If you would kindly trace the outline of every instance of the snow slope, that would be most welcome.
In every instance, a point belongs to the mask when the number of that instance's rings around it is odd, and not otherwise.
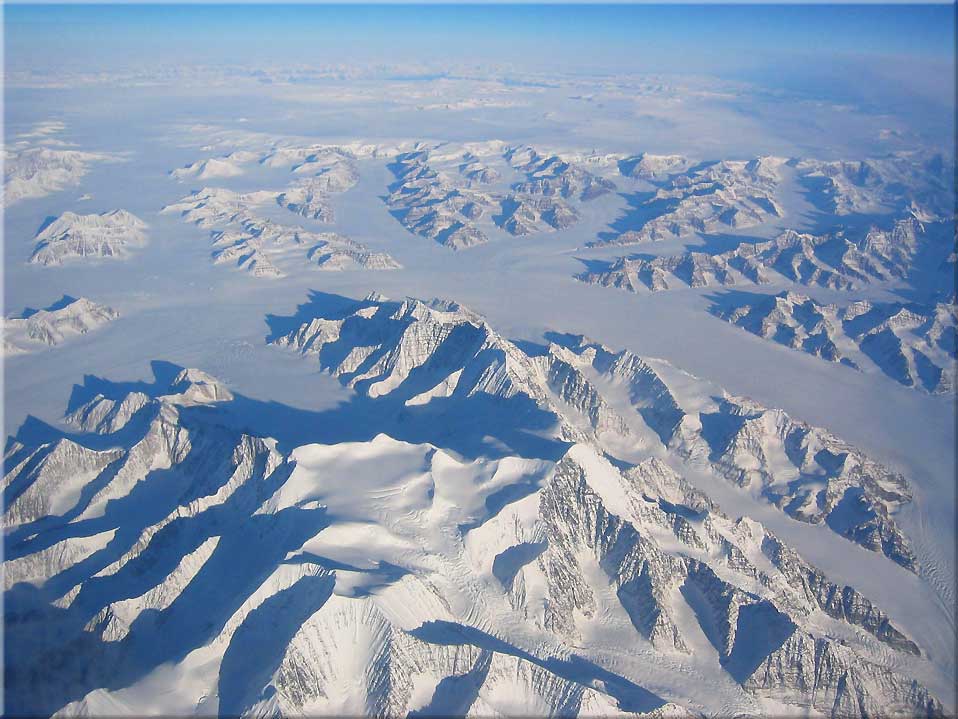
[[[5,454],[8,644],[25,649],[8,681],[8,710],[73,715],[141,713],[145,696],[156,697],[149,713],[213,712],[233,715],[351,713],[383,715],[505,712],[591,716],[623,711],[647,717],[684,716],[690,711],[761,711],[765,697],[839,716],[942,714],[942,707],[923,686],[900,673],[922,653],[882,610],[852,588],[835,584],[752,519],[730,520],[665,464],[650,458],[622,473],[591,442],[567,445],[556,461],[507,456],[471,460],[429,444],[409,444],[381,434],[366,442],[300,446],[284,456],[273,439],[244,434],[229,418],[237,398],[205,372],[162,368],[164,379],[134,391],[108,382],[80,389],[68,420],[78,430],[72,437],[52,429],[40,443],[12,440]],[[609,633],[627,634],[640,656],[662,658],[635,676],[629,652],[619,645],[622,661],[609,662]],[[640,677],[677,695],[673,701],[635,681]],[[49,633],[27,641],[37,621],[48,623]],[[56,660],[61,668],[54,675],[33,670]]]
[[[38,345],[54,347],[74,336],[96,330],[101,326],[118,318],[119,314],[111,308],[94,302],[86,298],[65,297],[58,302],[45,309],[27,312],[22,317],[6,317],[3,322],[4,346],[4,355],[13,355],[30,352],[38,349]]]
[[[127,258],[131,250],[143,246],[147,241],[147,224],[128,211],[119,209],[99,214],[81,215],[71,212],[65,212],[42,229],[35,237],[36,243],[30,262],[45,266],[58,265],[77,259]]]

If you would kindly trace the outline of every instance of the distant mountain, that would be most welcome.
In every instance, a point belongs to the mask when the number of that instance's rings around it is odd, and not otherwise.
[[[556,154],[541,154],[530,146],[509,146],[496,141],[453,147],[419,143],[415,150],[398,155],[390,167],[398,181],[391,186],[387,202],[395,216],[409,231],[454,249],[463,249],[488,242],[488,230],[498,228],[514,236],[523,236],[572,227],[580,218],[572,202],[587,202],[617,189],[614,183]],[[502,187],[503,172],[511,174],[519,173],[524,179],[513,183],[507,188]],[[458,172],[454,174],[435,169],[455,159]],[[479,225],[484,219],[490,221],[485,229]],[[498,171],[493,164],[503,166]]]
[[[4,175],[3,198],[4,206],[8,207],[25,199],[39,198],[78,184],[95,163],[114,162],[120,159],[117,155],[100,152],[91,152],[65,147],[66,143],[54,138],[66,128],[60,121],[37,124],[31,132],[7,142],[4,151]]]
[[[655,257],[620,258],[606,267],[588,271],[575,276],[581,281],[638,292],[667,290],[680,287],[731,286],[790,281],[802,285],[844,290],[857,288],[869,283],[905,278],[924,238],[925,228],[913,217],[897,221],[889,230],[874,228],[856,237],[841,232],[825,235],[815,235],[788,230],[774,240],[763,242],[743,242],[730,251],[714,254],[695,251]]]
[[[3,320],[4,354],[8,356],[34,351],[42,346],[54,347],[75,336],[95,330],[101,326],[118,318],[120,314],[111,308],[84,298],[64,297],[62,300],[45,309],[25,313],[22,317],[8,317]]]
[[[126,258],[132,250],[146,244],[148,227],[145,222],[126,210],[119,209],[99,214],[79,215],[72,212],[65,212],[44,228],[35,236],[36,246],[29,262],[46,266],[62,264],[75,259]]]
[[[797,293],[783,292],[775,296],[755,297],[753,302],[745,298],[726,306],[718,302],[712,309],[713,313],[757,335],[834,362],[840,362],[858,368],[866,357],[888,376],[904,385],[935,394],[955,392],[955,366],[958,347],[958,308],[952,304],[922,305],[860,301],[843,306],[823,305]]]
[[[163,212],[177,212],[184,220],[211,230],[212,258],[213,264],[227,264],[240,268],[255,277],[280,279],[286,275],[283,266],[290,262],[290,256],[298,257],[301,264],[313,265],[325,270],[367,269],[372,270],[396,269],[402,266],[387,253],[373,251],[364,245],[338,233],[308,231],[302,227],[278,223],[262,215],[263,206],[274,201],[291,202],[294,195],[264,191],[240,193],[220,188],[203,188],[164,208]]]
[[[674,175],[643,204],[657,209],[641,226],[620,233],[610,238],[592,242],[590,246],[639,244],[692,236],[698,233],[711,233],[760,225],[771,219],[783,217],[785,213],[775,195],[781,180],[780,168],[787,162],[786,158],[760,157],[750,161],[720,161],[699,169],[693,168],[685,174]],[[642,158],[632,166],[632,171],[652,178],[657,165],[666,168],[678,168],[684,164],[680,158],[666,158],[656,161]]]

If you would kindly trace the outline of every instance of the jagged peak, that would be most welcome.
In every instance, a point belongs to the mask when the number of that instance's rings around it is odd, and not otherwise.
[[[170,385],[170,394],[164,396],[168,401],[185,404],[205,404],[233,400],[233,395],[220,381],[202,370],[187,368],[179,372]]]

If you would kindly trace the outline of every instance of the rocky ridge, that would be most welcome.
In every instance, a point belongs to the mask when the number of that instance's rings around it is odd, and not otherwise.
[[[146,245],[148,225],[129,211],[118,209],[99,214],[79,215],[73,212],[65,212],[40,230],[35,237],[36,245],[29,262],[45,266],[62,265],[65,261],[107,258],[123,259],[129,256],[131,250]]]
[[[664,448],[694,462],[705,462],[715,473],[757,493],[796,520],[827,525],[841,535],[916,572],[917,560],[891,514],[911,497],[904,477],[878,464],[828,432],[794,420],[780,410],[763,408],[752,401],[728,395],[699,402],[696,411],[684,409],[653,365],[629,352],[617,353],[582,338],[572,338],[530,355],[496,333],[483,319],[454,303],[411,300],[392,302],[374,294],[352,308],[329,316],[316,314],[289,333],[273,338],[274,343],[317,358],[321,367],[369,398],[388,397],[407,406],[479,397],[513,403],[516,417],[544,412],[551,420],[537,419],[539,431],[550,426],[555,437],[568,441],[596,441],[613,455],[622,441],[629,447]]]
[[[29,312],[20,317],[8,317],[3,320],[4,347],[3,351],[6,356],[16,355],[34,351],[42,346],[55,347],[77,335],[81,335],[95,330],[119,317],[119,313],[113,309],[85,298],[74,298],[66,296],[58,302],[45,309]]]
[[[218,188],[204,188],[164,208],[163,212],[178,212],[185,221],[210,229],[211,244],[214,248],[211,257],[214,264],[229,264],[240,268],[256,277],[277,278],[284,277],[292,266],[293,257],[299,259],[299,265],[307,264],[326,270],[364,269],[381,270],[399,268],[399,263],[386,253],[373,251],[364,245],[338,233],[309,231],[299,226],[280,224],[259,214],[259,207],[274,200],[278,195],[269,191],[240,193]]]
[[[733,286],[789,281],[797,284],[843,290],[854,289],[870,283],[903,279],[908,275],[914,258],[924,238],[925,228],[913,217],[898,221],[888,230],[874,228],[859,237],[850,237],[843,232],[825,235],[815,235],[788,230],[774,240],[756,243],[744,242],[724,253],[712,254],[695,251],[656,257],[620,258],[606,267],[581,273],[575,277],[583,282],[635,292],[660,291],[684,287]]]
[[[894,380],[907,386],[937,395],[955,391],[955,359],[958,346],[958,308],[952,304],[923,305],[859,301],[843,306],[819,303],[803,295],[787,291],[775,295],[742,300],[728,306],[717,304],[711,308],[714,314],[752,333],[832,362],[840,362],[860,370],[865,358]]]
[[[610,238],[591,242],[590,246],[639,244],[745,228],[763,224],[771,219],[784,217],[784,211],[775,195],[781,180],[781,168],[788,159],[773,157],[760,157],[749,161],[722,161],[691,169],[686,174],[673,175],[643,203],[655,212],[635,230],[628,230]],[[681,167],[682,163],[676,158],[667,158],[664,167],[669,168]],[[650,176],[650,170],[642,170],[644,160],[639,160],[632,169]]]
[[[509,147],[498,141],[457,146],[418,144],[415,150],[398,155],[390,168],[398,181],[391,186],[387,202],[396,217],[409,231],[454,249],[462,249],[487,242],[489,230],[496,227],[516,237],[571,227],[580,217],[570,201],[582,202],[591,200],[616,189],[611,181],[555,154],[543,155],[528,146]],[[505,173],[518,174],[524,178],[503,189],[499,186]],[[444,171],[448,164],[456,173]],[[495,162],[504,166],[496,170]]]
[[[921,684],[885,666],[881,647],[909,658],[921,652],[879,608],[851,587],[835,584],[754,520],[727,518],[671,468],[653,457],[620,471],[591,442],[572,444],[556,462],[515,458],[465,460],[432,445],[407,444],[382,435],[366,442],[302,446],[285,455],[275,440],[234,429],[228,418],[233,395],[211,375],[189,368],[136,390],[102,381],[80,389],[67,420],[78,433],[49,432],[45,440],[11,439],[5,453],[7,647],[24,648],[7,684],[8,709],[67,715],[129,712],[144,681],[186,706],[235,715],[346,712],[390,716],[414,712],[450,714],[520,711],[578,716],[624,712],[651,719],[696,714],[703,705],[682,706],[647,689],[591,656],[590,631],[603,621],[655,656],[667,657],[663,678],[710,670],[728,677],[723,699],[749,714],[760,711],[764,697],[838,717],[866,717],[877,707],[892,714],[942,716],[942,707]],[[703,632],[716,659],[694,659],[689,646]],[[56,629],[48,640],[34,634],[37,621]],[[35,671],[55,660],[58,673]],[[434,312],[465,314],[447,304]],[[329,481],[344,471],[353,482]]]

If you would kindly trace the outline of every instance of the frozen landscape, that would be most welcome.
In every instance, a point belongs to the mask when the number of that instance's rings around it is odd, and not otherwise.
[[[194,716],[936,717],[956,714],[955,418],[958,338],[953,5],[877,7],[347,6],[11,6],[5,7],[3,494],[3,712],[10,716]]]

